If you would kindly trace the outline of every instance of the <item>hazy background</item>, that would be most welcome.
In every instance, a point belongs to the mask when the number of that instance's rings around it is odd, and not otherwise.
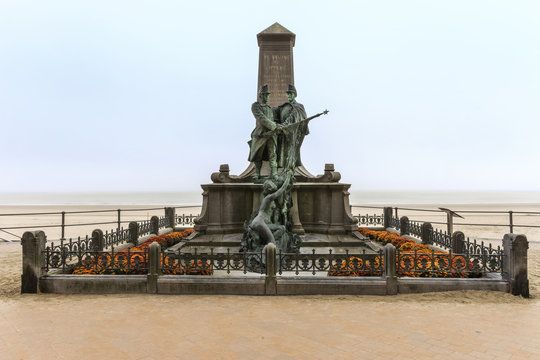
[[[311,134],[305,139],[301,156],[308,170],[319,175],[327,162],[334,163],[344,182],[353,184],[351,191],[386,190],[483,190],[540,191],[540,146],[536,143],[540,132],[540,1],[529,1],[271,1],[184,2],[174,1],[0,1],[0,192],[169,191],[199,191],[201,183],[210,182],[210,174],[227,162],[235,175],[247,168],[247,143],[255,123],[249,107],[256,97],[258,54],[256,34],[277,21],[297,35],[294,51],[295,79],[299,99],[310,115],[328,108],[331,114],[311,122]]]

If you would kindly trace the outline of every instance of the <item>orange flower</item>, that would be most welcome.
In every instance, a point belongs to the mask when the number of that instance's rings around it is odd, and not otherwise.
[[[396,268],[401,276],[416,277],[448,277],[453,278],[480,277],[482,273],[472,272],[467,273],[465,270],[474,268],[471,261],[467,264],[466,257],[453,255],[451,267],[449,267],[449,256],[435,256],[439,254],[444,255],[450,255],[446,251],[434,250],[430,247],[402,237],[396,233],[384,231],[376,231],[363,228],[357,229],[361,234],[381,243],[386,244],[391,243],[400,251],[400,255],[396,262]],[[347,261],[343,261],[339,266],[335,265],[331,267],[328,273],[329,276],[376,276],[380,275],[378,256],[372,269],[377,269],[377,272],[370,269],[364,271],[362,267],[362,259],[351,257]],[[362,271],[350,271],[360,267]]]
[[[174,232],[164,235],[154,236],[142,243],[129,249],[121,250],[114,253],[114,257],[111,253],[101,253],[84,259],[81,265],[75,267],[72,274],[84,275],[89,274],[146,274],[148,266],[148,258],[139,253],[146,252],[148,247],[155,241],[165,248],[173,245],[179,242],[194,232],[194,229],[187,229],[180,232]],[[173,264],[167,264],[166,269],[162,270],[166,274],[174,274],[181,275],[185,274],[194,275],[211,275],[213,271],[212,265],[201,261],[197,261],[197,265],[192,261],[189,267],[185,268],[179,264],[175,259]],[[130,256],[128,261],[127,255],[128,251]]]

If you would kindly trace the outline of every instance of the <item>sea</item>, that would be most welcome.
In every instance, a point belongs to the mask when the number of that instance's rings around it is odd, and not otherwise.
[[[50,193],[0,193],[0,205],[30,206],[35,205],[145,205],[170,206],[202,206],[202,191],[186,191],[184,192],[72,192]],[[350,192],[350,205],[366,205],[443,204],[498,205],[529,205],[540,204],[540,191],[419,191],[378,190],[374,191],[362,191]]]

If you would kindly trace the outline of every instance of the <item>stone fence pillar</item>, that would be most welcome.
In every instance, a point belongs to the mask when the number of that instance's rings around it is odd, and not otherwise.
[[[276,265],[276,247],[274,243],[270,243],[265,246],[264,250],[266,261],[266,267],[265,290],[265,295],[277,295]]]
[[[22,264],[21,287],[21,293],[37,293],[39,289],[39,279],[42,274],[42,268],[44,265],[44,257],[43,252],[45,248],[46,236],[43,231],[35,231],[31,232],[25,232],[21,240],[22,250]]]
[[[405,235],[409,234],[409,221],[408,217],[404,216],[403,215],[400,219],[400,235]]]
[[[504,257],[503,264],[503,278],[510,282],[510,292],[514,295],[520,295],[526,298],[529,298],[529,286],[527,264],[528,241],[525,235],[511,234],[505,234],[503,240]]]
[[[383,212],[383,225],[385,229],[391,227],[392,209],[391,207],[384,207]]]
[[[91,250],[100,252],[104,250],[105,246],[104,235],[102,230],[100,229],[96,229],[92,231],[92,236],[91,234],[92,240],[92,245]]]
[[[159,233],[159,217],[157,216],[152,216],[150,222],[150,234],[153,234],[158,235]]]
[[[165,216],[168,218],[169,222],[169,227],[174,228],[175,226],[175,208],[171,207],[166,207],[165,210]]]
[[[397,294],[398,290],[397,282],[396,265],[396,248],[391,244],[386,244],[384,248],[383,268],[384,270],[383,276],[386,281],[387,291],[387,295],[393,295]]]
[[[430,222],[423,222],[421,226],[421,236],[422,244],[432,244],[432,240],[431,233],[433,232],[433,228]]]
[[[455,231],[452,235],[451,241],[451,249],[453,253],[457,254],[461,254],[465,253],[465,236],[463,232],[459,231]]]
[[[161,249],[160,245],[156,242],[152,242],[149,247],[148,271],[147,280],[147,293],[157,293],[157,281],[159,276],[161,272],[160,255]]]
[[[138,241],[139,235],[139,224],[136,222],[133,221],[129,223],[129,242],[135,245],[136,246]]]

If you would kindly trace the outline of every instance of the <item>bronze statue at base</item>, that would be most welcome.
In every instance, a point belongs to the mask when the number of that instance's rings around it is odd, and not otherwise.
[[[328,110],[307,119],[304,107],[295,101],[297,92],[295,87],[289,83],[287,91],[288,102],[276,108],[272,108],[267,104],[269,95],[268,85],[262,86],[259,92],[259,102],[252,104],[252,111],[256,120],[256,126],[251,135],[249,160],[254,162],[256,171],[254,178],[255,183],[261,181],[261,165],[265,155],[270,163],[270,175],[265,181],[263,187],[262,200],[258,209],[252,215],[250,220],[245,222],[242,244],[243,251],[258,251],[268,244],[273,243],[283,251],[296,251],[299,243],[299,236],[293,233],[291,211],[293,205],[292,188],[296,166],[302,166],[300,159],[300,148],[304,138],[309,133],[308,126],[309,120],[328,113]],[[279,166],[282,170],[278,177],[277,171],[278,165],[277,157],[279,160]],[[275,153],[278,142],[280,144],[279,153]]]

